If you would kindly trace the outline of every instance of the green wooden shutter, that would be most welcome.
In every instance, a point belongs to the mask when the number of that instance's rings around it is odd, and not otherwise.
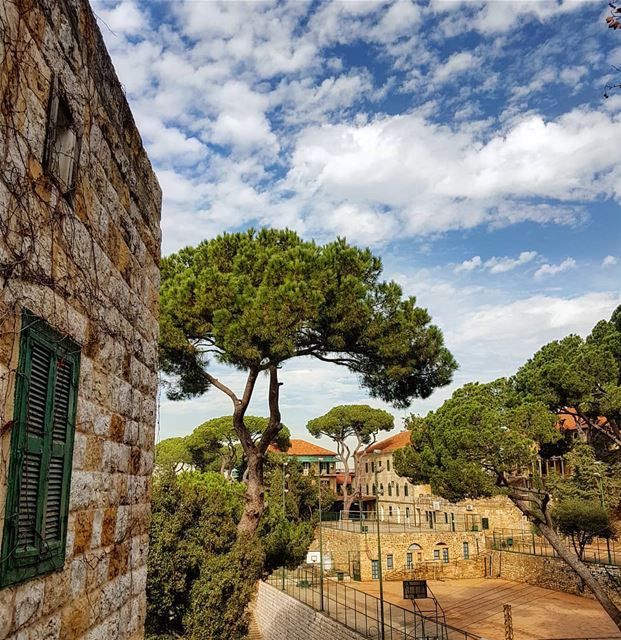
[[[0,584],[11,584],[62,567],[64,560],[77,389],[79,362],[79,348],[71,341],[57,333],[44,322],[28,312],[24,312],[18,374],[16,385],[15,404],[5,522],[0,565]]]

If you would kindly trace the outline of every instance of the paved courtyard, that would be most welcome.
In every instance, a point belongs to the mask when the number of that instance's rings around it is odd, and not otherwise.
[[[516,640],[532,640],[566,638],[621,638],[621,635],[597,602],[590,599],[505,580],[480,578],[459,580],[429,581],[429,585],[444,609],[448,623],[482,636],[488,640],[504,640],[503,604],[508,603],[512,605],[514,633]],[[402,582],[384,582],[384,595],[386,600],[411,609],[411,603],[402,599]],[[352,585],[374,595],[378,595],[379,583],[375,581],[356,583]]]

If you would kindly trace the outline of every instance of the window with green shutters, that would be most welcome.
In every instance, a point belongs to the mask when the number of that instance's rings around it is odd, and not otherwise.
[[[62,568],[64,563],[69,495],[80,355],[79,347],[71,340],[57,333],[44,321],[25,310],[23,315],[11,443],[7,498],[0,564],[0,585],[4,586]]]

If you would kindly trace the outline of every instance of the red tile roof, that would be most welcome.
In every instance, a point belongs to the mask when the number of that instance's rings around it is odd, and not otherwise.
[[[286,453],[290,456],[337,456],[336,452],[328,450],[313,443],[298,439],[290,439],[290,446]],[[271,444],[268,449],[273,452],[281,452],[277,445]]]
[[[559,413],[558,416],[557,428],[561,428],[565,430],[572,431],[577,430],[578,425],[584,429],[588,429],[588,424],[576,414],[575,409],[571,408],[567,408]],[[600,426],[606,425],[607,421],[606,417],[599,417],[597,421]]]
[[[370,453],[375,451],[386,452],[390,452],[404,447],[410,443],[410,431],[403,431],[372,445],[366,448],[365,453]]]

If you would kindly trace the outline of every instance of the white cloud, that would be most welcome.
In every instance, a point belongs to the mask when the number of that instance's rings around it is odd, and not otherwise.
[[[436,68],[431,80],[436,83],[441,83],[449,81],[454,82],[463,82],[463,73],[469,70],[477,68],[481,64],[481,60],[468,51],[454,54],[444,63]]]
[[[521,20],[536,19],[542,22],[556,18],[561,19],[563,14],[578,10],[587,2],[592,2],[596,0],[508,0],[500,1],[488,0],[477,13],[473,21],[473,27],[480,32],[488,34],[499,33],[517,29]]]
[[[618,262],[618,258],[614,256],[610,255],[607,255],[602,261],[602,267],[608,267],[616,265]]]
[[[378,117],[363,125],[345,124],[310,127],[300,134],[291,158],[291,167],[283,187],[294,191],[312,207],[316,204],[337,206],[343,202],[368,207],[389,207],[398,210],[406,233],[417,234],[472,227],[486,223],[497,226],[528,220],[573,224],[584,218],[584,211],[575,202],[587,202],[603,195],[621,198],[621,147],[615,142],[621,135],[621,118],[585,109],[575,109],[550,122],[538,115],[528,115],[483,138],[467,124],[453,128],[432,123],[416,112],[406,115]],[[527,202],[531,198],[550,199],[558,202]],[[559,205],[564,201],[573,205]]]
[[[512,270],[522,265],[529,263],[537,256],[537,252],[533,251],[523,251],[517,258],[503,257],[492,257],[484,263],[484,268],[493,274],[502,273]]]
[[[94,8],[98,17],[104,22],[104,29],[107,28],[117,35],[130,35],[138,33],[144,30],[147,25],[147,20],[134,1],[128,0],[124,0],[112,8],[101,2],[96,3]]]
[[[522,251],[517,258],[512,258],[508,256],[500,257],[494,256],[483,262],[480,256],[475,256],[469,260],[465,261],[453,269],[455,273],[468,272],[478,269],[485,270],[493,274],[505,273],[530,262],[536,258],[538,254],[534,251]]]
[[[481,257],[477,255],[470,259],[463,262],[454,268],[455,273],[470,272],[476,269],[481,267],[483,263]]]
[[[577,264],[574,258],[567,258],[557,265],[546,263],[537,269],[533,277],[536,279],[540,279],[547,276],[553,276],[565,271],[576,267]]]

